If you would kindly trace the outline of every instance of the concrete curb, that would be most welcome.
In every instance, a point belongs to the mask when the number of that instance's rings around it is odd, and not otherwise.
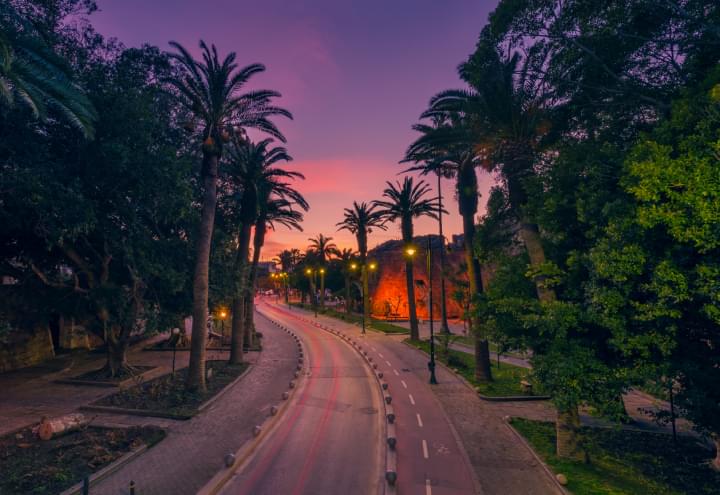
[[[272,406],[268,415],[261,425],[254,426],[253,438],[246,442],[233,454],[226,456],[224,467],[218,472],[198,491],[196,495],[216,495],[236,473],[250,458],[266,439],[270,437],[282,422],[287,411],[297,402],[297,398],[306,385],[306,380],[301,380],[305,375],[304,371],[308,369],[309,365],[305,359],[298,366],[299,375],[289,382],[294,384],[283,394],[278,405]],[[260,311],[256,310],[258,314],[293,337],[299,350],[300,355],[305,356],[304,347],[300,340],[293,332],[271,319]]]
[[[98,412],[112,414],[123,414],[135,416],[154,417],[177,420],[190,420],[195,414],[177,414],[160,411],[116,407],[110,406],[86,405],[78,407],[78,410],[83,411]]]
[[[557,479],[555,474],[539,456],[528,442],[510,423],[510,417],[507,416],[502,419],[506,426],[524,447],[530,452],[533,457],[539,464],[552,481],[554,485],[559,491],[559,493],[566,495],[571,495],[571,492],[561,485]]]
[[[219,392],[209,399],[200,405],[197,409],[198,413],[202,412],[213,404],[223,396],[244,378],[245,378],[254,367],[250,364],[246,362],[247,366],[245,371],[230,383],[224,387]]]
[[[144,444],[141,446],[125,454],[104,468],[91,475],[89,479],[90,488],[91,487],[109,476],[138,456],[143,453],[149,448]],[[60,495],[75,495],[81,493],[83,486],[83,482],[79,482],[66,490],[60,493]]]

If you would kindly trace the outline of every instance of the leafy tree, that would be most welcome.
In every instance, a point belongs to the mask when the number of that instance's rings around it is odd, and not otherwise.
[[[431,190],[430,186],[422,180],[415,184],[411,177],[405,177],[403,183],[394,184],[387,182],[387,186],[382,195],[388,200],[377,200],[373,203],[379,208],[380,215],[387,221],[400,220],[402,237],[406,248],[412,246],[414,234],[413,229],[413,219],[426,216],[434,219],[438,219],[438,208],[437,204],[438,198],[429,198],[425,197]],[[413,257],[406,254],[406,278],[410,324],[410,339],[419,340],[418,322],[415,303],[413,267]]]
[[[88,138],[92,138],[94,131],[94,123],[97,118],[95,108],[75,80],[69,64],[58,55],[53,50],[40,35],[31,23],[26,20],[11,3],[3,3],[0,7],[0,104],[11,105],[20,102],[30,109],[35,118],[46,119],[50,108],[56,111]]]
[[[176,63],[179,72],[176,76],[167,78],[167,83],[174,89],[178,101],[194,118],[185,126],[202,144],[202,162],[201,177],[203,189],[201,220],[197,237],[197,254],[193,282],[193,324],[189,371],[186,385],[189,390],[205,390],[206,326],[208,311],[208,286],[210,250],[216,209],[218,166],[225,144],[235,135],[237,140],[244,136],[244,127],[256,128],[284,141],[284,137],[270,119],[274,116],[292,117],[288,111],[271,105],[271,101],[281,94],[270,90],[256,90],[242,93],[242,88],[253,75],[266,70],[262,64],[255,64],[239,69],[235,62],[236,54],[231,52],[221,62],[214,44],[210,48],[201,40],[202,61],[196,60],[183,46],[176,42],[169,43],[177,51],[170,55]]]

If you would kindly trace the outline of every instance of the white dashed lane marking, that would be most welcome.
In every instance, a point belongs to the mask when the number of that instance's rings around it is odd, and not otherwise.
[[[388,361],[386,361],[387,365],[390,366],[391,366],[391,363]]]
[[[429,456],[428,448],[426,440],[423,439],[422,441],[422,445],[423,455],[426,460],[427,458],[428,460]]]
[[[407,389],[408,388],[406,382],[403,380],[401,380],[401,385],[402,383],[403,387]]]
[[[415,405],[415,402],[413,397],[412,394],[409,394],[408,396],[410,401],[412,405]]]
[[[384,358],[384,355],[382,353],[378,353],[378,354],[380,358]],[[373,350],[375,350],[374,347]]]
[[[426,479],[425,487],[426,489],[425,491],[426,495],[432,495],[432,492],[431,483],[429,479]]]
[[[419,413],[417,414],[416,415],[419,427],[423,428],[423,423],[420,415]]]
[[[394,372],[396,376],[399,376],[399,372],[397,370],[393,369],[393,373]]]

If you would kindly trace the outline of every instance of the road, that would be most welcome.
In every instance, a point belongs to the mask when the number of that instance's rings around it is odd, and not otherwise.
[[[382,492],[384,470],[384,447],[382,435],[382,400],[377,382],[360,356],[344,341],[308,323],[299,320],[285,310],[261,303],[258,308],[270,318],[292,329],[303,341],[309,365],[309,374],[298,391],[297,402],[287,411],[275,430],[224,487],[221,493],[234,495],[319,494],[368,495]]]
[[[470,495],[478,492],[473,480],[471,467],[441,406],[424,380],[425,373],[416,374],[417,362],[409,363],[399,351],[397,344],[376,333],[371,332],[363,336],[357,333],[352,336],[364,339],[363,349],[367,349],[383,373],[393,399],[392,403],[396,416],[398,491],[401,495],[409,494],[428,495]],[[345,348],[342,358],[354,364],[359,359],[348,346],[334,336],[308,325],[305,313],[300,320],[300,312],[264,300],[259,307],[274,318],[283,320],[291,328],[314,332],[315,338],[331,347],[341,346]],[[333,471],[343,469],[341,462],[332,462],[326,465],[324,475],[336,477]],[[338,489],[327,491],[309,491],[304,493],[347,493]],[[351,491],[348,493],[374,493],[369,491]],[[290,491],[277,491],[274,493],[294,493]],[[362,429],[356,426],[358,432]]]

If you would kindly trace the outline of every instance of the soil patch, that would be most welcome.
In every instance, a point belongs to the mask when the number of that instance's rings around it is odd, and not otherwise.
[[[84,478],[110,464],[123,455],[144,444],[151,446],[164,438],[164,431],[155,427],[141,427],[126,429],[110,429],[89,427],[43,442],[28,428],[16,433],[0,438],[0,494],[29,494],[34,495],[57,494],[79,482]]]
[[[209,374],[206,392],[189,392],[185,390],[185,380],[187,376],[187,367],[178,371],[174,375],[169,374],[126,389],[96,401],[91,405],[107,406],[130,409],[153,411],[180,416],[190,416],[197,413],[199,407],[231,383],[246,370],[248,364],[230,365],[225,361],[208,361],[205,366]]]

